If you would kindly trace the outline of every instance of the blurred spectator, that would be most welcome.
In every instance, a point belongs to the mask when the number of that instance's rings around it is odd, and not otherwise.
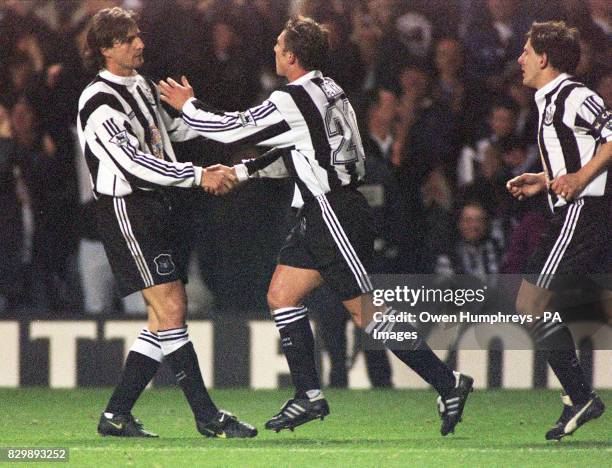
[[[477,77],[483,79],[488,88],[493,92],[499,91],[502,84],[504,70],[508,64],[513,64],[523,48],[526,33],[531,25],[532,18],[526,16],[518,0],[486,0],[473,3],[474,7],[470,23],[468,24],[464,40],[468,51],[468,70]]]
[[[517,107],[516,123],[514,132],[525,144],[532,145],[535,152],[539,151],[536,144],[537,140],[538,118],[537,108],[535,105],[533,97],[533,90],[522,83],[522,73],[518,69],[508,75],[504,85],[505,95],[515,103]]]
[[[601,96],[605,103],[608,108],[612,108],[612,73],[608,71],[608,73],[600,77],[596,87],[596,92]]]
[[[35,298],[38,306],[55,310],[69,310],[78,307],[79,294],[74,265],[76,248],[75,209],[70,191],[65,188],[67,176],[65,171],[66,167],[62,160],[65,149],[58,149],[56,144],[48,134],[44,133],[34,107],[25,96],[21,96],[11,111],[11,120],[15,145],[15,163],[28,195],[22,195],[22,205],[29,205],[33,218],[32,251],[31,263],[28,268],[30,284],[41,284],[41,298]]]
[[[329,50],[327,64],[322,71],[325,75],[330,77],[336,81],[342,88],[352,102],[355,95],[361,91],[361,87],[366,74],[365,65],[361,60],[360,51],[359,47],[351,41],[350,32],[347,28],[346,23],[337,17],[327,17],[320,22],[329,30]]]
[[[423,224],[425,251],[427,256],[425,262],[433,264],[440,253],[444,251],[453,240],[453,199],[451,186],[447,178],[440,167],[431,171],[428,175],[421,189],[424,211],[421,219]]]
[[[466,74],[465,51],[462,43],[458,39],[450,37],[442,37],[436,42],[434,52],[434,62],[436,70],[436,76],[432,89],[432,97],[449,109],[453,116],[453,120],[458,126],[458,135],[461,141],[474,141],[483,123],[483,117],[490,102],[490,97],[484,86],[476,80]]]
[[[246,43],[242,43],[235,26],[229,18],[220,16],[213,19],[210,25],[210,44],[208,49],[202,57],[197,57],[197,67],[194,71],[196,80],[200,79],[202,91],[201,98],[210,105],[221,109],[233,111],[248,108],[254,101],[259,91],[258,70],[254,63],[243,53]]]
[[[383,33],[370,14],[362,8],[358,8],[352,16],[352,42],[358,46],[359,50],[360,60],[363,64],[364,68],[364,75],[360,88],[362,92],[367,92],[375,89],[377,82],[377,75],[381,58],[380,46]]]
[[[462,274],[475,276],[484,282],[489,280],[489,275],[498,273],[501,265],[501,248],[491,235],[489,217],[484,207],[476,202],[469,202],[461,208],[457,225],[459,238],[454,246],[438,257],[436,267],[436,273],[445,275],[452,274]]]
[[[398,38],[412,56],[421,59],[425,59],[428,55],[430,51],[433,39],[434,32],[432,23],[422,12],[415,8],[415,6],[412,2],[406,7],[402,8],[402,12],[397,18],[395,22]]]
[[[407,171],[416,183],[420,186],[428,172],[440,165],[448,164],[453,158],[453,150],[455,143],[454,127],[451,112],[440,103],[436,102],[431,98],[430,89],[430,71],[423,63],[414,61],[401,69],[398,79],[401,91],[398,112],[399,121],[396,130],[396,139],[393,150],[391,161],[405,176]]]
[[[488,126],[490,131],[489,135],[479,140],[472,146],[465,146],[462,150],[457,165],[457,184],[460,189],[475,184],[482,179],[492,175],[498,165],[494,151],[494,146],[502,139],[515,133],[518,113],[518,107],[507,98],[506,100],[498,100],[493,103],[489,111]]]
[[[18,195],[14,161],[15,155],[15,147],[9,110],[5,106],[0,104],[0,256],[1,260],[0,265],[0,314],[5,309],[11,309],[17,302],[23,283],[20,279],[22,267],[23,231],[20,200]]]
[[[393,126],[397,110],[397,97],[392,93],[383,89],[369,93],[370,97],[366,111],[367,120],[363,137],[363,143],[366,156],[366,175],[365,184],[359,188],[366,198],[373,211],[376,230],[378,234],[375,241],[373,273],[395,273],[399,272],[398,258],[400,245],[405,232],[405,219],[401,217],[402,212],[399,182],[390,160],[391,150],[393,143]]]
[[[612,6],[609,0],[588,0],[591,14],[591,18],[594,24],[604,32],[608,37],[612,37]]]

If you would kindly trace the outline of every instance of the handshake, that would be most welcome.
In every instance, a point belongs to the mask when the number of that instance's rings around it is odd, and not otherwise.
[[[224,195],[230,192],[239,182],[235,168],[226,166],[221,164],[217,164],[204,168],[203,167],[200,185],[207,193],[215,195]]]

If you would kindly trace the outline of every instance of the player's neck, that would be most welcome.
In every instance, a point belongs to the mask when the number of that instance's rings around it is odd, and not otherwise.
[[[293,68],[288,70],[286,75],[287,81],[292,82],[300,78],[310,72],[300,67],[296,67],[298,68]]]
[[[121,77],[128,77],[133,76],[136,72],[136,70],[132,68],[128,68],[122,67],[114,63],[107,62],[105,68],[109,72],[114,75]]]
[[[540,76],[537,81],[536,86],[537,91],[542,88],[552,81],[556,79],[562,73],[555,69],[551,69],[547,68],[547,69],[543,70]]]

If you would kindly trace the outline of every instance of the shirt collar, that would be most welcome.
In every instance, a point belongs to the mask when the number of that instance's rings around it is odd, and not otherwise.
[[[566,73],[562,73],[554,79],[548,83],[538,90],[535,94],[535,99],[541,98],[551,91],[562,81],[566,79],[570,78],[570,75]]]
[[[138,76],[138,74],[135,70],[133,75],[128,77],[120,76],[116,75],[105,69],[104,69],[99,72],[99,76],[104,79],[115,83],[127,86],[128,85],[133,84]]]
[[[297,79],[290,83],[291,84],[300,84],[303,82],[311,80],[312,78],[319,77],[319,78],[323,77],[323,75],[321,71],[317,70],[314,70],[309,72]]]

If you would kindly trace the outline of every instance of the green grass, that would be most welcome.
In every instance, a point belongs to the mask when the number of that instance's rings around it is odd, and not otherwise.
[[[0,390],[0,447],[67,447],[70,451],[70,464],[76,466],[178,466],[338,466],[471,466],[609,466],[612,455],[612,411],[580,429],[574,436],[559,443],[544,441],[544,433],[560,413],[561,405],[557,391],[475,391],[470,398],[462,422],[454,435],[440,437],[434,391],[325,391],[333,413],[323,422],[314,421],[291,432],[272,433],[263,429],[263,422],[275,412],[289,395],[289,391],[214,390],[213,396],[220,406],[231,411],[260,428],[260,436],[250,440],[206,440],[197,433],[189,409],[180,392],[174,389],[146,391],[133,412],[144,421],[146,427],[160,434],[160,439],[143,440],[98,437],[95,430],[99,414],[110,394],[110,389],[85,389],[66,391],[33,388],[14,390]],[[612,390],[599,393],[608,403],[612,402]],[[66,466],[60,463],[49,464],[37,463],[32,466]]]

